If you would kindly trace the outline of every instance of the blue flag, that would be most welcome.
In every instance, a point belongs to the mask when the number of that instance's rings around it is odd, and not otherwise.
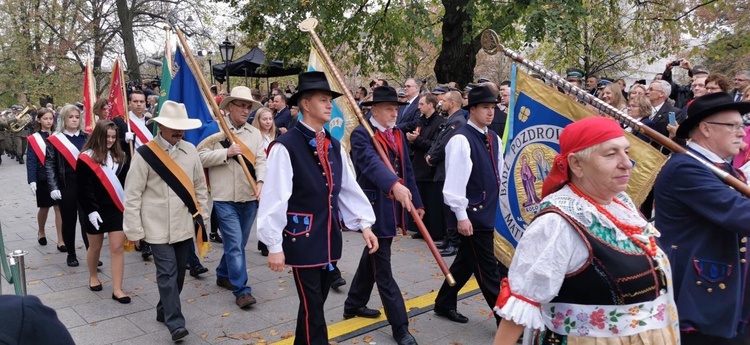
[[[178,71],[172,80],[169,92],[169,100],[185,104],[189,119],[199,119],[202,123],[202,127],[192,130],[186,131],[184,138],[196,146],[207,137],[219,131],[218,123],[214,120],[203,96],[197,81],[186,61],[180,49],[176,49],[175,58],[173,68]]]
[[[511,96],[508,119],[503,137],[505,150],[498,209],[495,225],[497,233],[494,240],[495,254],[498,260],[508,266],[518,243],[525,229],[540,209],[542,185],[544,180],[550,172],[555,157],[560,151],[559,136],[565,126],[575,121],[588,117],[598,115],[580,104],[573,98],[557,91],[519,70],[514,63],[511,74]],[[641,204],[650,190],[657,172],[666,158],[650,145],[627,132],[626,137],[630,143],[630,158],[635,162],[629,183],[627,192],[637,205]]]

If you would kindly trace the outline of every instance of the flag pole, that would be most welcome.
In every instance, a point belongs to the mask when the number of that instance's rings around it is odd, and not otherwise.
[[[211,95],[208,85],[199,69],[197,64],[180,28],[174,28],[181,45],[184,49],[186,60],[190,69],[197,80],[203,95],[208,103],[214,117],[214,118],[218,120],[220,129],[226,137],[230,145],[234,144],[233,136],[224,118],[221,113],[219,108],[215,100]],[[244,158],[240,153],[238,161],[254,193],[257,194],[257,187],[256,182],[250,173]]]
[[[124,67],[123,62],[121,57],[119,57],[118,62],[120,69],[120,73],[121,87],[123,98],[123,108],[125,121],[129,132],[133,133],[131,129],[129,115],[128,102],[126,89],[127,85],[125,82]],[[131,140],[129,145],[131,157],[133,157],[134,151],[134,143],[135,137],[134,140]]]
[[[375,139],[375,134],[364,117],[355,100],[349,88],[343,86],[345,85],[341,75],[314,29],[318,23],[317,19],[313,18],[309,18],[299,24],[299,29],[310,34],[314,45],[318,50],[323,58],[325,63],[341,86],[346,99],[347,99],[355,110],[360,123],[368,132],[375,148],[381,159],[386,166],[390,170],[395,173],[385,152],[379,141]],[[445,263],[429,233],[411,201],[409,201],[407,207],[418,229],[444,275],[447,283],[451,286],[455,286],[456,282],[452,274]]]
[[[540,74],[545,78],[552,81],[555,85],[574,95],[581,101],[591,105],[604,114],[611,116],[619,122],[627,125],[632,128],[634,132],[639,132],[673,152],[687,154],[709,169],[727,184],[750,198],[750,186],[692,152],[687,150],[677,143],[625,113],[572,84],[552,71],[546,69],[540,65],[527,59],[516,52],[500,44],[498,34],[490,28],[482,32],[481,40],[482,48],[487,54],[492,55],[500,52],[506,56]]]

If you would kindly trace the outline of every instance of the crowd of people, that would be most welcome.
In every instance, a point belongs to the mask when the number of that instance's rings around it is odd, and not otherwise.
[[[511,84],[482,78],[460,90],[454,82],[427,89],[426,81],[408,77],[398,90],[381,78],[352,91],[367,120],[352,131],[348,154],[323,126],[331,120],[332,100],[339,97],[322,72],[304,72],[283,90],[275,83],[266,97],[258,90],[239,85],[228,93],[212,88],[228,130],[207,137],[196,146],[182,139],[186,131],[201,127],[201,121],[189,118],[184,105],[167,100],[154,118],[149,85],[128,92],[128,120],[110,116],[106,100],[100,99],[93,108],[97,121],[90,134],[84,132],[81,106],[66,105],[54,111],[51,105],[28,112],[34,119],[22,124],[21,107],[15,106],[0,117],[0,128],[11,134],[22,132],[23,141],[0,136],[0,148],[27,165],[28,183],[38,205],[38,244],[47,245],[45,226],[50,207],[54,210],[59,252],[67,253],[66,265],[79,266],[75,243],[76,223],[80,224],[91,291],[104,289],[97,273],[105,234],[109,242],[113,300],[125,304],[132,300],[122,289],[125,250],[138,249],[144,260],[154,259],[160,299],[155,318],[169,329],[173,341],[188,336],[179,296],[187,270],[192,277],[208,272],[198,257],[208,240],[224,244],[222,256],[216,270],[216,285],[231,291],[240,309],[257,303],[248,280],[246,249],[251,232],[257,228],[258,248],[274,272],[290,266],[300,299],[295,344],[328,344],[324,305],[329,291],[346,285],[337,266],[342,254],[342,231],[361,231],[365,244],[344,305],[344,318],[381,316],[367,305],[376,284],[396,343],[415,344],[401,292],[392,272],[391,248],[394,237],[408,234],[416,240],[427,235],[438,241],[441,256],[456,256],[449,269],[457,284],[440,286],[433,312],[455,323],[469,322],[458,309],[457,293],[473,275],[498,325],[495,344],[515,344],[524,327],[540,330],[539,343],[584,344],[599,337],[613,344],[745,344],[745,328],[750,311],[747,295],[747,217],[748,197],[728,186],[695,156],[742,181],[750,170],[750,136],[746,127],[750,96],[750,72],[738,71],[732,80],[680,58],[650,82],[642,80],[628,87],[623,79],[598,78],[571,67],[565,79],[687,148],[688,153],[674,153],[657,175],[654,188],[643,205],[635,205],[625,191],[633,165],[625,132],[630,132],[670,154],[653,140],[592,110],[592,117],[568,125],[560,136],[560,154],[547,165],[539,211],[523,235],[509,268],[499,263],[492,252],[504,160],[502,139],[511,96]],[[688,70],[692,83],[678,86],[671,78],[675,66]],[[419,232],[411,215],[421,218],[429,232]]]

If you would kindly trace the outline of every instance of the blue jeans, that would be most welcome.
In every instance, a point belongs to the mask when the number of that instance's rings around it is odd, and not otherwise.
[[[214,208],[219,222],[219,226],[223,240],[224,253],[216,270],[217,278],[228,278],[231,283],[235,288],[232,293],[236,296],[251,293],[251,288],[246,286],[248,278],[246,264],[246,254],[245,249],[257,211],[258,205],[257,201],[244,202],[240,203],[236,202],[228,202],[214,201]]]

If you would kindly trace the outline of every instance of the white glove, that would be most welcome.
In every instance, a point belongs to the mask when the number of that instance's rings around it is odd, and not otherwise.
[[[61,197],[61,192],[58,190],[54,190],[52,191],[51,191],[50,195],[53,200],[61,200],[62,196]]]
[[[89,213],[88,218],[89,220],[96,230],[99,230],[100,226],[99,224],[104,222],[103,221],[98,213],[99,212],[96,211]]]
[[[134,133],[132,132],[125,132],[125,139],[126,143],[129,143],[133,141],[134,139]]]
[[[37,186],[36,182],[31,182],[29,185],[30,189],[32,193],[32,195],[35,195],[37,190]]]

